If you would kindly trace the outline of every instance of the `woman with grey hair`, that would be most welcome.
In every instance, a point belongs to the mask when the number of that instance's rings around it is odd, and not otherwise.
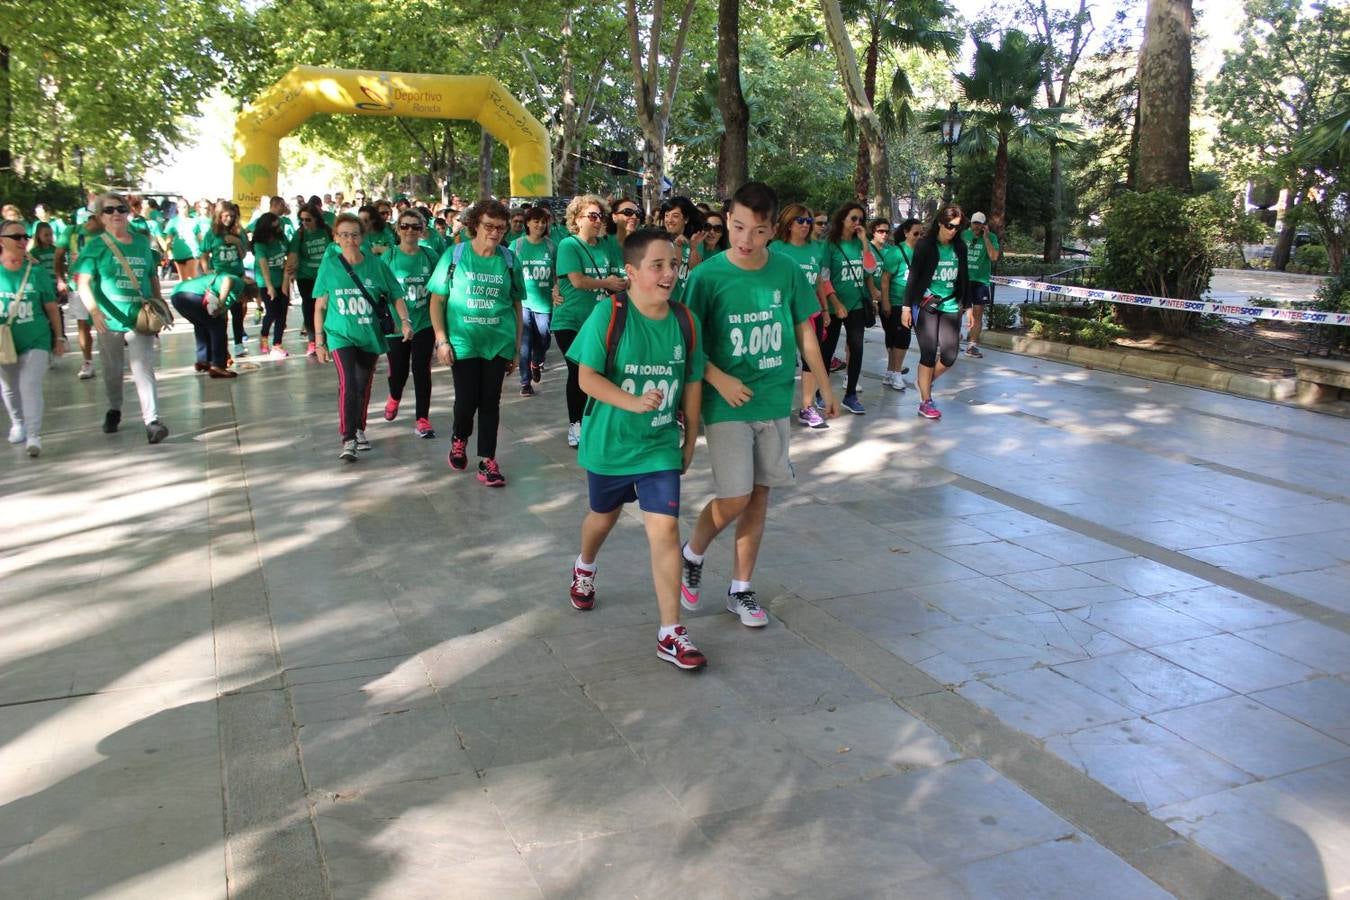
[[[135,330],[142,309],[152,300],[162,304],[158,274],[159,255],[147,235],[130,230],[130,207],[124,194],[106,192],[95,199],[92,212],[104,225],[103,233],[86,244],[74,267],[78,290],[98,337],[108,409],[103,424],[104,433],[116,433],[121,421],[125,368],[128,362],[139,399],[148,442],[157,445],[168,435],[168,428],[158,419],[157,388],[153,366],[156,336]]]

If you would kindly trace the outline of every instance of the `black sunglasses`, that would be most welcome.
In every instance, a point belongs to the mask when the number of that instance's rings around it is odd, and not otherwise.
[[[639,211],[634,208],[626,208],[614,211],[616,215],[620,215],[628,217],[633,217],[639,215]]]
[[[414,223],[401,223],[396,227],[400,230],[407,231],[422,231],[425,229],[422,225]]]
[[[101,212],[106,215],[116,214],[127,214],[131,211],[129,207],[125,205],[117,205],[113,206],[104,206]]]
[[[814,224],[812,217],[806,216],[799,216],[794,219],[795,224]]]
[[[724,232],[725,230],[724,225],[718,224],[709,224],[707,229],[713,232]]]
[[[21,242],[26,243],[28,239],[26,235],[22,234],[2,234],[0,238],[13,240],[17,242]]]
[[[962,224],[960,220],[953,220],[955,221],[945,222],[941,223],[942,227],[950,229],[954,229],[959,228]]]

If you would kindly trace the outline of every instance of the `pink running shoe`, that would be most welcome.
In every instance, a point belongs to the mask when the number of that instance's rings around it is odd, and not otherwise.
[[[384,408],[384,419],[387,421],[393,421],[396,417],[401,401],[390,396],[387,401]]]
[[[941,413],[931,400],[920,402],[918,409],[918,414],[923,417],[935,420],[941,418]]]

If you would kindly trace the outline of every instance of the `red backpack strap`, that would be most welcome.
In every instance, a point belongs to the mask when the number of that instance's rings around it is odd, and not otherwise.
[[[625,291],[611,295],[611,315],[606,335],[606,362],[603,374],[607,376],[614,370],[617,348],[625,327],[628,303],[628,298]]]
[[[676,317],[685,345],[685,382],[689,382],[689,377],[692,367],[692,359],[697,339],[697,333],[692,312],[687,305],[672,300],[670,304]]]

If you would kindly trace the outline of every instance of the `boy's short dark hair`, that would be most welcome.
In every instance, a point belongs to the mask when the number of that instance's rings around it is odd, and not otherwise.
[[[646,253],[649,245],[657,241],[672,243],[671,235],[662,228],[645,227],[635,231],[626,237],[622,247],[624,263],[636,267],[640,264]]]
[[[744,207],[757,215],[767,220],[772,221],[777,211],[777,197],[773,189],[763,182],[751,181],[738,188],[726,205],[726,210],[729,215],[736,206]]]

